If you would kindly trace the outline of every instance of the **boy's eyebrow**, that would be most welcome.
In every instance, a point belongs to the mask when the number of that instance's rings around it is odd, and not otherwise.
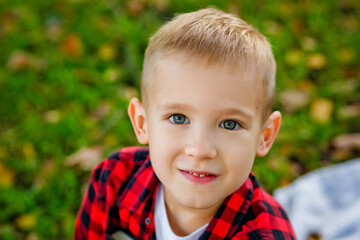
[[[240,115],[245,117],[246,118],[251,119],[253,118],[253,114],[245,109],[234,108],[228,107],[230,108],[226,108],[219,110],[220,114],[228,115],[232,114],[230,115]]]
[[[246,118],[251,119],[253,118],[253,114],[247,110],[246,109],[242,109],[230,107],[229,107],[219,110],[219,113],[225,115],[240,115],[245,117]],[[157,106],[158,110],[163,110],[180,109],[193,110],[195,109],[191,106],[187,104],[177,103],[167,103]]]
[[[179,103],[167,103],[160,105],[156,108],[159,110],[163,110],[176,109],[184,109],[193,110],[193,106],[192,108],[190,105]]]

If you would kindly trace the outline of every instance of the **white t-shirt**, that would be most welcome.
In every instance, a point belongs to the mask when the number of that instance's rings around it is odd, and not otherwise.
[[[208,225],[208,223],[198,229],[189,235],[181,237],[176,235],[172,230],[169,224],[165,206],[164,195],[163,186],[164,185],[160,184],[157,191],[157,197],[156,195],[154,214],[155,214],[154,219],[156,238],[160,240],[194,240],[198,239],[205,230]]]

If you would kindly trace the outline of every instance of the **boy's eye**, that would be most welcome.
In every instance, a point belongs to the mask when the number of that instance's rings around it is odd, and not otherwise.
[[[232,120],[226,120],[220,123],[220,127],[224,128],[228,130],[235,130],[239,128],[240,128],[239,122],[238,124],[236,121]]]
[[[175,114],[171,116],[169,117],[171,118],[169,118],[171,122],[173,122],[175,124],[188,124],[189,122],[190,121],[186,118],[187,117],[181,114]]]

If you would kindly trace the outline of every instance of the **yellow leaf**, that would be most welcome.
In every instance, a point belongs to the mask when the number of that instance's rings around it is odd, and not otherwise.
[[[319,53],[313,53],[315,54],[311,54],[308,58],[308,65],[311,69],[315,69],[318,70],[324,68],[326,64],[326,58],[323,54]]]
[[[310,111],[310,115],[313,120],[321,124],[325,124],[329,122],[333,111],[334,103],[330,100],[320,98],[318,99],[317,99],[312,103]]]
[[[296,65],[302,60],[303,56],[302,52],[298,50],[294,50],[287,52],[285,56],[285,60],[286,64],[290,66],[294,66]]]
[[[59,121],[61,117],[61,113],[57,110],[50,110],[46,112],[45,112],[44,116],[44,120],[49,123],[55,123]]]
[[[118,141],[117,137],[114,135],[109,135],[105,137],[104,142],[107,146],[114,146]]]
[[[26,159],[33,159],[35,155],[35,151],[34,147],[32,143],[25,143],[23,146],[23,152]]]
[[[3,159],[5,159],[8,155],[7,151],[5,147],[0,146],[0,160]]]
[[[115,50],[114,46],[108,44],[104,44],[100,46],[98,53],[99,58],[105,61],[112,60],[115,58],[116,54],[116,48]]]
[[[158,11],[163,11],[167,9],[169,4],[169,0],[152,0],[153,3],[155,7]]]
[[[7,168],[0,162],[0,186],[12,186],[14,183],[15,179],[15,175],[14,171],[11,170]]]
[[[340,50],[338,54],[339,54],[339,60],[344,63],[348,63],[352,61],[355,57],[355,53],[354,49],[348,48],[344,48]]]
[[[135,97],[138,97],[138,94],[136,89],[132,87],[126,87],[124,91],[124,95],[126,98],[130,100],[131,99]]]
[[[15,220],[15,222],[18,228],[20,228],[22,230],[28,230],[34,228],[37,222],[37,220],[35,216],[31,214],[26,214],[19,217]]]
[[[264,24],[265,28],[264,26],[265,31],[269,34],[276,35],[280,34],[283,30],[283,28],[281,24],[275,21],[270,21],[272,20],[268,21],[264,22]]]
[[[317,43],[315,39],[311,37],[307,36],[303,37],[305,38],[302,38],[300,43],[302,48],[302,49],[310,51],[311,50],[315,49],[317,45]]]
[[[105,81],[109,82],[113,82],[117,81],[120,77],[120,73],[118,69],[114,68],[108,68],[104,73],[103,77]]]

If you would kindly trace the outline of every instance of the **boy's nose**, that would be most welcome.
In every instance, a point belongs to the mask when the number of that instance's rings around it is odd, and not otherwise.
[[[217,156],[217,152],[216,148],[209,138],[209,136],[205,136],[203,135],[201,136],[192,136],[188,142],[185,146],[185,154],[192,157],[199,159],[211,159],[216,157]]]

